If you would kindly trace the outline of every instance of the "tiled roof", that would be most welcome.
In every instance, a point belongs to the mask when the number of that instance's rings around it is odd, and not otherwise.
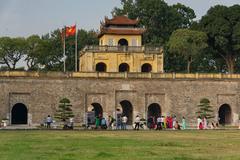
[[[100,37],[105,34],[109,34],[120,35],[142,35],[145,31],[145,29],[139,28],[128,29],[114,28],[115,29],[111,28],[105,28],[101,30],[101,32],[98,37]]]
[[[124,16],[117,16],[112,19],[105,18],[105,24],[108,25],[137,25],[139,21],[140,20],[134,19],[136,20],[129,19],[128,17]]]

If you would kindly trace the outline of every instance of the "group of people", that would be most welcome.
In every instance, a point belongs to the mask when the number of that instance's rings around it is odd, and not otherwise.
[[[99,129],[99,128],[103,129],[107,129],[107,125],[108,127],[106,119],[100,115],[98,116],[96,116],[95,121],[95,129]]]
[[[126,130],[127,128],[128,117],[125,115],[121,115],[123,116],[119,116],[117,119],[116,125],[116,129],[118,130],[122,129],[120,130]],[[142,118],[141,120],[138,114],[135,119],[135,121],[133,129],[135,130],[139,130],[141,128],[143,129],[144,128],[143,125],[144,125],[142,121]],[[112,122],[111,125],[114,125]]]
[[[147,123],[149,129],[154,129],[158,130],[167,129],[173,129],[175,130],[186,129],[186,122],[185,117],[182,117],[182,122],[181,126],[177,120],[176,116],[175,115],[173,116],[166,116],[168,117],[162,116],[156,116],[158,117],[151,116],[148,118]]]
[[[152,116],[149,117],[146,123],[145,119],[139,117],[141,116],[137,115],[134,122],[133,129],[138,130],[141,128],[144,129],[144,125],[145,125],[150,129],[162,130],[163,129],[174,129],[178,130],[182,129],[186,129],[186,121],[184,117],[183,116],[182,121],[181,126],[179,123],[176,118],[176,116],[166,116],[168,117],[160,116],[156,117]],[[95,117],[95,129],[113,129],[115,125],[115,129],[118,130],[125,130],[127,129],[128,117],[125,115],[117,115],[117,117],[115,120],[112,116],[108,116],[108,118],[106,119],[100,115]]]
[[[159,116],[153,117],[155,116],[149,116],[147,120],[148,121],[146,121],[138,115],[137,115],[134,122],[133,129],[138,130],[141,128],[144,129],[144,125],[145,126],[151,130],[152,129],[161,130],[165,129],[182,130],[186,129],[186,121],[185,117],[182,117],[181,122],[180,124],[177,120],[177,118],[175,115],[171,116]],[[105,118],[101,115],[95,117],[95,129],[110,129],[125,130],[127,129],[128,117],[125,115],[116,116],[118,117],[115,120],[112,116],[108,116],[108,118]],[[218,123],[211,122],[209,126],[209,124],[206,117],[200,117],[200,115],[197,119],[197,129],[201,130],[206,129],[217,129],[218,127]],[[51,128],[53,122],[53,118],[49,115],[44,119],[44,121],[43,125],[47,128]],[[69,123],[64,124],[64,129],[73,129],[73,118],[69,118]],[[240,128],[240,122],[239,124],[239,130]]]
[[[209,124],[206,117],[203,116],[203,117],[198,116],[197,121],[197,129],[201,130],[205,129],[217,129],[219,125],[217,124],[219,123],[211,122],[210,127],[211,128],[209,128]]]
[[[47,128],[48,129],[52,128],[54,122],[53,118],[49,115],[45,118],[44,118],[43,122],[43,126]],[[71,118],[68,118],[68,120],[65,120],[64,118],[63,122],[64,120],[63,129],[73,129],[74,125],[74,121],[73,117],[69,117]]]
[[[111,116],[108,116],[108,118],[105,118],[101,115],[99,115],[95,117],[95,125],[94,129],[113,129],[113,128],[117,130],[127,130],[127,124],[129,119],[128,118],[126,115],[118,115],[116,119]],[[140,122],[140,117],[138,116],[136,116],[135,123],[135,129],[139,130],[139,127],[142,127],[142,124]],[[91,125],[87,124],[87,128],[91,127],[89,126]]]

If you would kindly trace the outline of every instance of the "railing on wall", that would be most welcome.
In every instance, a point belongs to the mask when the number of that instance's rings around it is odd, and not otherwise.
[[[217,80],[217,79],[221,80],[228,79],[240,79],[240,74],[232,74],[212,73],[196,73],[192,74],[174,73],[129,73],[125,72],[121,73],[117,72],[112,73],[108,72],[65,72],[67,73],[59,72],[37,72],[17,71],[3,71],[1,72],[0,73],[0,78],[9,77],[20,77],[41,78],[58,78],[56,79],[63,78],[111,78],[138,79],[191,79],[213,79]]]
[[[143,53],[143,52],[147,54],[147,53],[151,54],[153,53],[160,54],[162,51],[162,47],[158,46],[100,46],[94,45],[96,46],[87,46],[82,50],[85,52],[114,52],[112,53],[117,52],[128,52],[132,53],[130,52],[139,53]]]

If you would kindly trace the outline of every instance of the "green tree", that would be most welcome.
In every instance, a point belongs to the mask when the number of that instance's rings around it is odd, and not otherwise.
[[[1,38],[0,39],[0,64],[3,64],[7,66],[9,70],[14,70],[16,69],[16,65],[23,57],[26,52],[27,48],[26,41],[24,38],[17,38],[3,37]]]
[[[180,28],[188,28],[192,26],[194,22],[193,19],[197,17],[196,16],[194,10],[189,7],[186,6],[180,3],[178,3],[172,6],[172,7],[176,12],[176,17],[178,17],[177,20],[178,21],[177,24]]]
[[[37,70],[38,68],[39,61],[38,61],[39,59],[42,55],[43,54],[39,52],[40,50],[39,51],[40,46],[42,43],[42,39],[37,35],[33,35],[31,36],[26,39],[27,43],[27,50],[25,59],[26,65],[27,63],[28,70]]]
[[[122,6],[121,8],[115,7],[112,12],[113,17],[114,16],[118,16],[127,15],[129,18],[134,19],[138,17],[139,16],[138,13],[137,8],[138,10],[136,3],[138,3],[134,0],[121,0],[121,4]]]
[[[58,30],[54,30],[56,31],[51,32],[51,34],[46,34],[42,36],[38,44],[35,49],[34,55],[33,56],[38,69],[40,70],[47,71],[63,71],[63,60],[62,62],[63,54],[63,48],[62,43],[61,32]]]
[[[229,7],[218,5],[217,6],[210,8],[205,16],[204,15],[200,21],[200,26],[201,30],[206,32],[208,36],[208,40],[209,46],[210,46],[215,50],[217,51],[217,56],[222,58],[225,62],[229,73],[234,73],[235,69],[236,61],[238,59],[240,51],[240,5],[236,5]]]
[[[203,116],[207,118],[205,119],[209,119],[214,118],[213,114],[213,110],[211,104],[210,106],[210,101],[206,98],[204,98],[200,100],[200,104],[198,106],[198,111],[195,113],[197,114],[202,117]]]
[[[27,38],[27,49],[26,56],[25,60],[30,71],[31,70],[56,71],[63,71],[63,42],[62,31],[58,30],[55,30],[49,34],[44,34],[41,38],[37,35],[33,35]],[[88,31],[81,29],[82,30],[78,30],[77,41],[78,54],[81,49],[82,49],[87,45],[94,45],[98,44],[97,32],[93,30]],[[66,70],[69,71],[74,71],[75,69],[75,36],[71,36],[66,38],[65,42],[66,46]],[[79,62],[79,56],[78,58],[77,56],[78,60]]]
[[[167,45],[169,53],[174,54],[182,55],[187,63],[187,72],[190,73],[190,68],[192,63],[196,57],[200,54],[201,54],[201,51],[207,47],[207,35],[203,32],[195,31],[187,29],[179,29],[175,31],[174,31],[170,38],[168,43]]]
[[[74,117],[74,116],[73,112],[71,108],[72,106],[70,100],[66,98],[64,98],[60,100],[58,108],[54,116],[57,119],[63,122],[67,121],[70,118]]]

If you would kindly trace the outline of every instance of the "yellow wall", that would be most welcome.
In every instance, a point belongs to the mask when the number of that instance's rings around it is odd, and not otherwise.
[[[132,40],[132,39],[136,39],[137,43],[137,45],[134,45],[134,46],[138,46],[142,46],[142,39],[141,35],[103,35],[99,40],[99,45],[101,46],[108,45],[109,47],[109,39],[113,39],[113,46],[118,46],[118,41],[123,38],[127,40],[128,42],[128,46],[132,46]]]
[[[145,54],[144,52],[140,53],[123,53],[125,52],[120,53],[100,52],[94,52],[96,53],[90,52],[86,52],[81,55],[80,60],[80,72],[94,72],[96,71],[95,67],[97,63],[102,62],[106,64],[107,68],[107,72],[118,72],[119,66],[122,63],[127,63],[129,66],[130,71],[128,72],[141,72],[141,66],[146,63],[147,63],[151,64],[153,73],[159,73],[163,72],[163,51],[160,52],[162,53],[156,54]]]

